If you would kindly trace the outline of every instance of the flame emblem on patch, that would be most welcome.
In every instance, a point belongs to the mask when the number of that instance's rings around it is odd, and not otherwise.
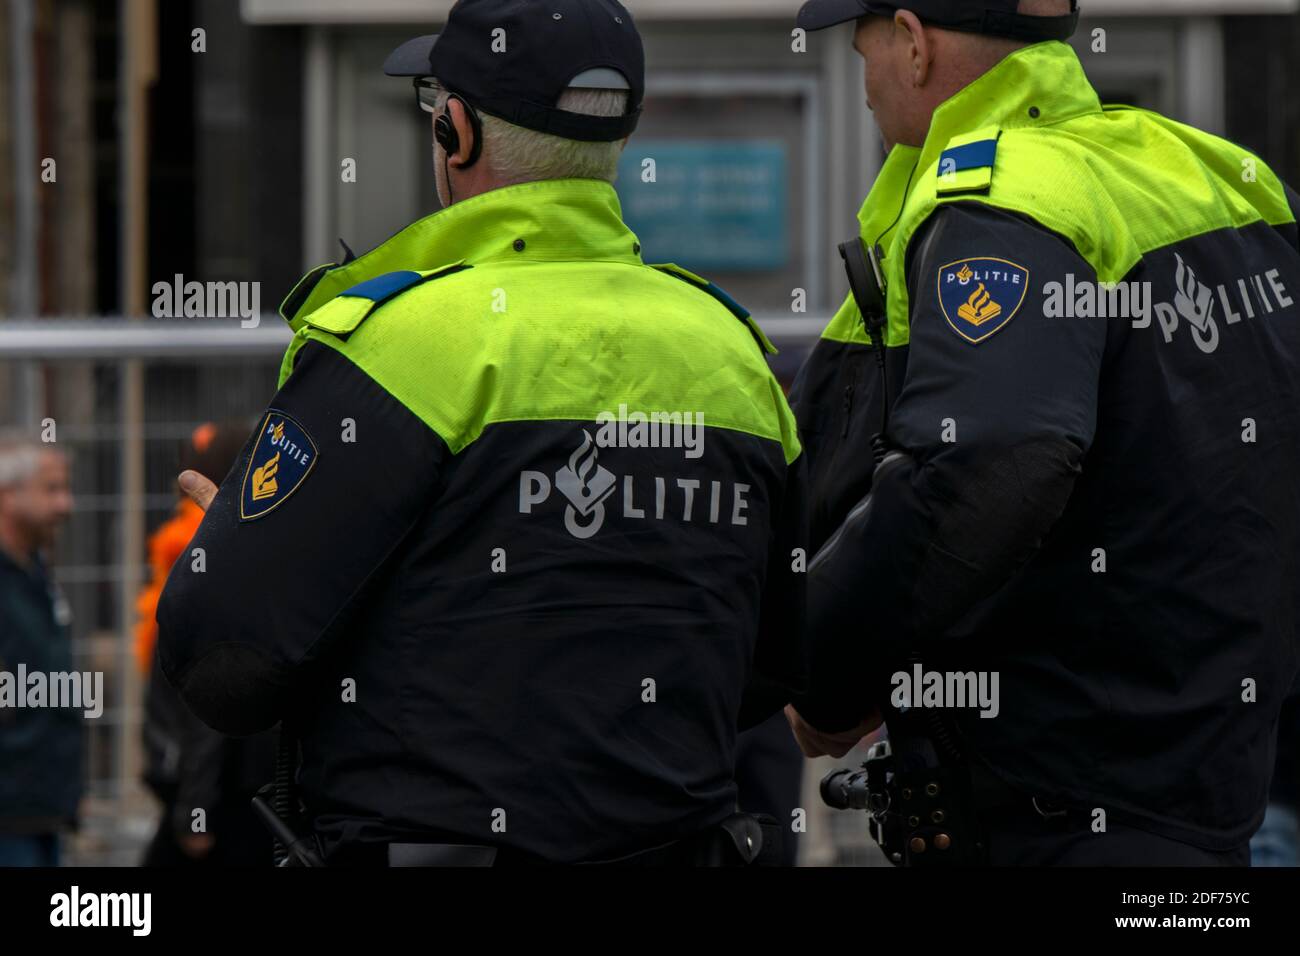
[[[273,457],[253,472],[252,500],[257,501],[272,497],[278,492],[278,484],[275,477],[277,472],[280,459],[280,455],[278,451]]]
[[[1001,306],[993,300],[987,291],[985,286],[982,282],[976,290],[958,310],[959,316],[974,325],[978,326],[995,318],[1002,313]]]
[[[1028,292],[1030,274],[1028,268],[1004,259],[989,257],[975,257],[949,263],[938,270],[937,287],[940,308],[947,323],[958,336],[972,344],[979,344],[1007,325],[1020,309]]]

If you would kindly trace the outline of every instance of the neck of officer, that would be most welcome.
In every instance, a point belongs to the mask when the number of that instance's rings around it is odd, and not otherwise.
[[[932,28],[929,34],[934,54],[923,75],[923,80],[912,96],[916,120],[909,128],[904,145],[919,147],[924,145],[935,113],[938,108],[994,69],[1013,53],[1029,45],[1023,42]]]
[[[445,205],[463,201],[516,183],[499,176],[492,172],[490,164],[481,157],[474,165],[468,169],[452,166],[447,169],[447,183],[449,187],[449,195],[442,197]]]

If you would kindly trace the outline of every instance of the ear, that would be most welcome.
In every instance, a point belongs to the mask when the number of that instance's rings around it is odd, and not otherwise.
[[[895,12],[894,27],[899,33],[898,39],[907,45],[906,58],[908,77],[913,87],[923,87],[928,80],[933,53],[931,38],[921,21],[910,10],[899,10]]]
[[[464,166],[468,161],[473,149],[475,132],[467,111],[463,103],[458,99],[453,98],[448,100],[446,107],[450,114],[454,126],[458,135],[458,149],[447,157],[451,165],[458,167]]]

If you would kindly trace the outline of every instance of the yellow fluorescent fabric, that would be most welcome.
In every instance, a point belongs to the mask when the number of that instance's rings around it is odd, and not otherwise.
[[[731,429],[780,443],[787,463],[800,454],[795,424],[781,389],[745,323],[706,291],[641,263],[636,238],[622,221],[616,195],[610,185],[594,181],[554,181],[500,189],[455,205],[416,224],[370,254],[351,263],[346,287],[331,272],[333,295],[316,289],[292,319],[297,331],[282,368],[282,382],[291,373],[294,353],[307,341],[316,341],[341,351],[438,433],[455,454],[470,445],[489,423],[546,419],[593,421],[600,412],[617,413],[620,402],[632,410],[703,413],[705,426]],[[376,308],[345,337],[333,333],[350,325],[356,314],[332,296],[385,271],[398,271],[440,258],[462,260],[469,268],[422,282]]]
[[[1275,226],[1293,221],[1281,184],[1264,162],[1234,144],[1144,110],[1102,107],[1071,47],[1050,41],[1021,49],[937,108],[924,146],[893,149],[860,214],[863,239],[874,243],[883,232],[888,299],[887,345],[900,347],[909,341],[909,304],[904,270],[908,245],[921,224],[944,202],[977,202],[1023,214],[1070,240],[1103,282],[1119,282],[1149,252],[1209,231],[1263,221]],[[943,190],[938,165],[943,150],[988,138],[991,130],[999,131],[996,157],[986,192],[973,176],[959,189]],[[825,339],[870,344],[851,296],[822,334]],[[1251,162],[1255,181],[1241,175],[1244,162]]]

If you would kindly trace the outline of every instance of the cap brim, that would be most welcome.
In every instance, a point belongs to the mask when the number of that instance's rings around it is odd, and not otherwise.
[[[800,10],[797,16],[797,26],[807,31],[816,31],[852,21],[872,13],[889,12],[878,8],[884,5],[873,3],[869,0],[808,0]]]
[[[390,76],[433,76],[431,65],[432,50],[441,34],[435,34],[417,37],[407,41],[390,53],[383,66],[384,73]]]

